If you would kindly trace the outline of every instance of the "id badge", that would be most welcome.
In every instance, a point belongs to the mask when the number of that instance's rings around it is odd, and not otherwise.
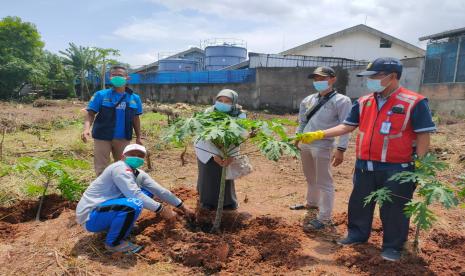
[[[391,126],[391,122],[388,121],[384,121],[381,126],[380,133],[384,135],[388,135],[390,131]]]

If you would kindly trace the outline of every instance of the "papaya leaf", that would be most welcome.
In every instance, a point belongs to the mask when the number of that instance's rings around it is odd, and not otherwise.
[[[426,230],[430,229],[435,221],[437,220],[434,214],[428,207],[428,206],[425,202],[415,201],[410,201],[410,202],[406,204],[404,211],[407,216],[413,218],[413,222],[421,229]]]
[[[386,201],[391,202],[392,202],[392,191],[386,187],[383,187],[371,193],[364,199],[364,207],[374,201],[381,207]]]

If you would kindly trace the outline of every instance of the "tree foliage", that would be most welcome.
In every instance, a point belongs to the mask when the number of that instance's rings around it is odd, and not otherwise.
[[[236,147],[248,141],[257,146],[261,153],[270,160],[277,161],[284,155],[295,157],[299,156],[297,147],[292,143],[292,139],[286,135],[285,125],[293,125],[294,122],[283,120],[270,120],[266,121],[234,118],[224,113],[213,111],[215,112],[206,112],[196,113],[193,117],[176,121],[168,130],[163,141],[172,143],[179,146],[198,140],[210,141],[222,151],[225,157],[230,155],[234,147]],[[253,132],[252,137],[248,134]]]
[[[93,72],[97,71],[96,67],[99,59],[98,53],[91,47],[79,46],[73,43],[70,43],[68,48],[64,51],[59,52],[64,56],[63,63],[74,72],[74,76],[76,81],[80,82],[80,91],[82,100],[88,100],[90,97],[90,91],[87,80],[87,76]]]
[[[276,161],[285,155],[295,157],[299,157],[299,152],[296,146],[292,143],[292,139],[287,136],[285,126],[296,123],[283,120],[271,120],[267,121],[244,119],[238,119],[217,111],[197,113],[192,117],[185,119],[180,119],[170,126],[164,138],[164,142],[169,142],[179,146],[198,140],[208,141],[214,144],[220,151],[223,158],[235,157],[239,154],[236,148],[242,144],[248,141],[257,146],[260,152],[267,158],[271,160]],[[223,166],[221,177],[219,197],[215,220],[213,224],[212,232],[218,232],[220,227],[224,200],[225,174],[226,170]]]
[[[17,96],[17,92],[21,85],[27,82],[35,84],[39,82],[43,79],[44,71],[41,65],[41,60],[43,53],[44,44],[41,40],[41,37],[35,25],[28,22],[24,22],[18,17],[9,17],[11,16],[0,19],[0,99],[10,99]]]

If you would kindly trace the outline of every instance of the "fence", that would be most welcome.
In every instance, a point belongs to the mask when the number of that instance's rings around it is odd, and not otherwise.
[[[451,38],[447,41],[431,42],[427,47],[425,62],[425,70],[423,79],[423,83],[442,83],[465,82],[465,36]]]
[[[366,66],[368,62],[354,60],[342,58],[328,57],[305,56],[297,55],[287,55],[269,54],[249,53],[250,68],[267,67],[316,67],[320,66],[341,67],[345,69],[362,66]]]
[[[131,74],[130,77],[129,84],[210,84],[233,83],[241,83],[254,82],[256,77],[255,69],[245,69],[241,70],[217,71],[182,72],[162,72],[142,74]]]

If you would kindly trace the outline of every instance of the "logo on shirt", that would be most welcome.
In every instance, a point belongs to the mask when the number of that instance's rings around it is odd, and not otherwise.
[[[127,202],[131,203],[131,202],[138,206],[142,206],[143,202],[139,199],[137,198],[129,198],[128,197]]]
[[[118,109],[124,109],[122,110],[126,109],[126,102],[122,101],[124,102],[122,102],[115,108]]]

